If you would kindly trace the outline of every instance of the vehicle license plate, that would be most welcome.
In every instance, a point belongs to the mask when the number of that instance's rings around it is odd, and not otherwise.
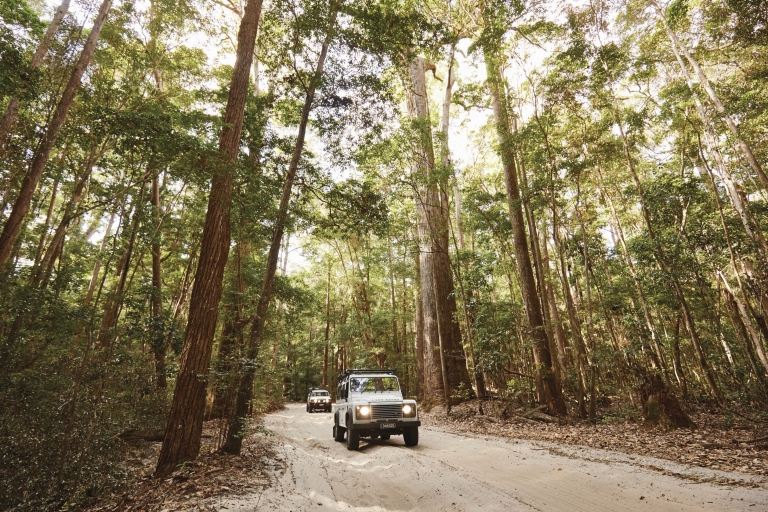
[[[396,423],[383,423],[379,425],[381,429],[392,429],[396,428]]]

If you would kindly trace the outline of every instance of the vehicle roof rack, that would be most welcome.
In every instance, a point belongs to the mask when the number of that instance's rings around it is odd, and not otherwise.
[[[381,374],[396,375],[396,370],[392,369],[377,369],[373,370],[367,369],[348,369],[343,373],[339,375],[338,380],[339,382],[345,377],[352,375],[368,375]]]

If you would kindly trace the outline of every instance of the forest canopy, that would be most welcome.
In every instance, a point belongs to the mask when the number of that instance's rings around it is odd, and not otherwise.
[[[160,432],[164,440],[155,475],[164,476],[198,455],[204,420],[218,420],[220,451],[238,455],[252,414],[305,398],[308,388],[321,385],[335,394],[335,376],[349,368],[396,369],[404,395],[417,398],[422,408],[484,398],[540,406],[551,415],[599,422],[601,407],[616,401],[638,409],[650,428],[694,427],[685,410],[694,403],[718,410],[764,413],[768,399],[768,152],[768,2],[761,0],[420,1],[400,0],[0,0],[0,394],[0,507],[40,510],[82,507],[126,486],[132,479],[121,434],[132,429]]]

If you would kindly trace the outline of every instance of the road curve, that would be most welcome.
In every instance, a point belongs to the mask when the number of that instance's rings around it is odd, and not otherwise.
[[[386,441],[362,441],[359,451],[347,451],[345,443],[336,443],[332,437],[332,413],[307,413],[303,404],[289,404],[286,409],[266,416],[264,425],[276,434],[276,445],[282,453],[286,466],[273,485],[261,494],[219,501],[213,505],[218,509],[239,512],[261,510],[309,511],[314,510],[401,511],[444,510],[601,512],[618,511],[684,511],[725,510],[768,511],[768,493],[763,482],[759,488],[731,487],[700,482],[712,478],[729,478],[762,482],[760,478],[690,467],[659,459],[629,456],[602,450],[502,438],[459,435],[421,427],[418,447],[406,448],[400,435]]]

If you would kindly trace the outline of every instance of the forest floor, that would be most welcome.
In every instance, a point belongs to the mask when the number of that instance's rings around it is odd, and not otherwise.
[[[271,440],[272,433],[263,429],[260,417],[253,421],[250,434],[244,439],[240,457],[216,453],[220,430],[218,421],[205,422],[200,456],[194,461],[188,463],[165,479],[156,479],[152,477],[161,447],[161,442],[136,442],[128,451],[126,465],[131,475],[131,481],[125,493],[106,498],[92,508],[87,508],[86,512],[119,512],[139,511],[167,512],[183,510],[210,511],[219,510],[206,504],[211,497],[247,495],[260,492],[271,484],[273,471],[281,471],[283,463]]]
[[[476,400],[453,407],[449,416],[441,405],[427,412],[421,411],[420,416],[423,425],[457,433],[468,433],[582,446],[636,455],[649,456],[710,469],[744,473],[768,477],[768,422],[750,420],[743,417],[709,412],[702,408],[688,407],[691,417],[699,428],[667,431],[660,429],[646,429],[636,409],[616,407],[603,410],[595,424],[571,418],[555,423],[547,423],[524,418],[524,408],[512,410],[502,402],[482,402],[484,414],[479,414],[479,405]],[[743,485],[756,486],[751,479]]]

